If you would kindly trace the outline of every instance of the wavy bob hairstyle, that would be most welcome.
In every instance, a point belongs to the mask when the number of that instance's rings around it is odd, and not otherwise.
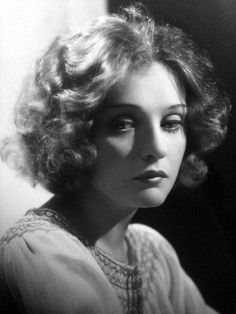
[[[226,133],[229,104],[228,98],[220,91],[218,82],[214,78],[212,65],[208,58],[183,31],[173,26],[162,24],[157,24],[139,8],[129,7],[117,15],[105,16],[94,20],[76,34],[66,34],[55,39],[36,64],[35,72],[27,78],[16,105],[15,114],[15,121],[17,130],[15,141],[6,138],[2,150],[2,155],[4,160],[13,154],[16,161],[16,168],[23,174],[31,178],[34,184],[41,183],[50,191],[56,194],[63,194],[74,192],[89,181],[93,175],[97,155],[95,142],[96,132],[96,113],[105,101],[107,93],[118,83],[122,80],[129,71],[133,71],[148,67],[155,61],[160,63],[170,70],[183,85],[185,89],[188,109],[185,124],[187,140],[187,147],[178,178],[183,184],[191,186],[202,181],[206,175],[207,167],[204,161],[204,155],[220,144],[224,139]]]

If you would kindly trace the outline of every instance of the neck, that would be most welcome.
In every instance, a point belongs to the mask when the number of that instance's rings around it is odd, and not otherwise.
[[[127,245],[125,240],[125,236],[129,223],[137,209],[130,207],[124,207],[105,197],[98,192],[90,188],[75,195],[69,196],[63,198],[55,196],[44,205],[44,207],[49,207],[59,212],[76,225],[83,238],[84,238],[90,241],[114,258],[123,262],[128,262],[128,258]]]
[[[125,237],[128,225],[135,212],[133,212],[122,220],[120,221],[116,224],[103,235],[96,241],[96,246],[97,246],[114,258],[122,262],[126,263],[130,263],[128,256],[128,249],[126,241],[125,242]]]

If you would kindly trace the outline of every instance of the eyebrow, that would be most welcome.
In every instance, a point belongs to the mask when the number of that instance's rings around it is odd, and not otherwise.
[[[176,104],[171,106],[166,109],[169,111],[170,111],[174,109],[181,109],[185,111],[187,109],[187,105],[183,103],[184,104]]]
[[[120,103],[116,104],[107,104],[101,108],[102,111],[106,110],[110,110],[116,108],[118,109],[123,107],[127,108],[128,107],[134,109],[142,109],[142,107],[135,104],[129,103]],[[176,104],[172,105],[166,109],[168,110],[166,111],[170,111],[174,109],[179,109],[186,110],[187,106],[186,104],[182,103],[180,104]]]

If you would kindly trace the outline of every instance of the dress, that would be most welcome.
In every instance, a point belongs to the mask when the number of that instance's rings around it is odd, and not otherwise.
[[[98,313],[109,314],[113,313],[158,314],[187,313],[192,314],[217,313],[206,305],[197,288],[181,267],[175,252],[167,240],[154,230],[142,224],[130,224],[127,230],[126,239],[132,264],[129,265],[116,261],[99,248],[83,239],[73,225],[61,215],[50,209],[32,209],[2,236],[0,245],[0,313]]]

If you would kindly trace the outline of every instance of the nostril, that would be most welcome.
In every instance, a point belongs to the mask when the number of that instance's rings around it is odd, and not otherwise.
[[[164,158],[166,154],[166,149],[165,145],[160,145],[160,144],[158,145],[148,145],[148,147],[144,145],[143,148],[142,155],[141,155],[143,160],[145,161],[152,162],[157,160],[160,159]]]
[[[147,162],[152,162],[157,160],[159,158],[153,154],[147,154],[147,155],[142,157],[143,160]]]

